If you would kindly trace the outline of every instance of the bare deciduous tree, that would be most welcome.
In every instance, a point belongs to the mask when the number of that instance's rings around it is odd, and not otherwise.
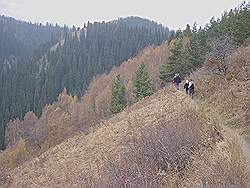
[[[209,44],[211,50],[208,56],[208,60],[215,65],[213,71],[214,73],[219,74],[225,75],[227,72],[229,65],[227,59],[227,58],[233,51],[236,47],[236,46],[231,38],[227,36],[223,36],[219,37],[215,40],[210,41]]]

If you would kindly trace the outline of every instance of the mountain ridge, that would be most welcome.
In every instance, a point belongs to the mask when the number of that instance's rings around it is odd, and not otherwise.
[[[3,92],[1,92],[0,100],[2,115],[0,115],[0,122],[1,126],[0,130],[0,145],[3,145],[3,134],[6,124],[10,119],[17,118],[23,119],[26,112],[33,111],[37,116],[41,115],[43,107],[54,102],[65,86],[70,94],[75,95],[82,96],[94,76],[105,72],[109,72],[114,65],[119,65],[125,60],[136,55],[141,50],[145,47],[152,45],[157,45],[168,39],[168,29],[147,20],[148,26],[137,28],[128,24],[121,24],[124,22],[120,20],[119,24],[113,23],[88,23],[87,27],[80,30],[73,30],[66,27],[62,28],[62,33],[60,33],[60,40],[64,42],[57,43],[55,39],[36,50],[35,55],[27,58],[15,58],[7,64],[0,64],[4,67],[0,72],[0,76],[2,80],[0,87]],[[24,77],[20,80],[18,77]]]
[[[248,71],[250,51],[249,44],[249,32],[247,28],[249,13],[243,6],[224,14],[219,21],[211,20],[209,25],[203,29],[192,28],[188,25],[184,31],[178,31],[167,41],[158,46],[152,46],[145,49],[132,59],[128,59],[119,66],[112,68],[110,72],[94,77],[81,101],[65,89],[59,96],[56,102],[45,107],[40,118],[36,117],[34,113],[30,112],[26,114],[24,121],[15,120],[10,122],[7,128],[6,140],[9,146],[0,156],[0,184],[12,186],[53,186],[122,187],[150,186],[155,187],[163,186],[174,187],[228,187],[232,186],[241,187],[248,187],[248,178],[249,158],[247,149],[248,143],[241,144],[241,134],[248,136],[250,128],[248,124],[248,90],[249,86]],[[140,65],[144,65],[152,82],[153,94],[139,101],[135,94],[134,81],[138,79],[137,70]],[[117,114],[112,114],[110,108],[111,100],[115,95],[112,91],[114,78],[119,76],[126,92],[121,96],[126,98],[127,104],[122,112]],[[193,79],[195,83],[195,94],[193,99],[181,91],[177,91],[171,81],[175,73],[182,75],[182,79]],[[65,40],[66,45],[59,47],[56,51],[64,50],[68,52],[80,42],[76,32],[75,35],[69,35]],[[86,39],[92,32],[88,32],[80,36],[80,41]],[[63,68],[71,68],[72,63]],[[99,23],[91,25],[99,27]]]
[[[202,127],[208,131],[201,131],[207,140],[206,142],[211,142],[211,147],[218,147],[222,144],[228,145],[229,137],[225,135],[229,132],[223,133],[224,128],[220,126],[215,118],[216,114],[220,118],[216,112],[213,112],[213,118],[204,114],[202,109],[203,104],[196,100],[194,101],[188,97],[181,91],[176,91],[171,85],[167,88],[159,91],[153,95],[133,105],[113,118],[102,121],[100,126],[97,126],[96,130],[86,135],[82,134],[69,139],[46,152],[38,158],[16,169],[11,173],[15,180],[13,181],[15,186],[24,186],[31,185],[36,182],[43,186],[64,185],[68,186],[75,185],[81,185],[96,186],[105,181],[109,182],[106,176],[102,173],[108,174],[111,172],[105,170],[105,165],[110,164],[104,160],[113,160],[112,165],[107,167],[109,169],[113,164],[115,167],[123,154],[128,155],[129,151],[123,145],[127,143],[130,137],[138,139],[143,132],[137,131],[148,126],[152,130],[154,126],[160,126],[160,121],[166,121],[165,126],[173,126],[171,122],[177,121],[179,115],[185,123],[189,122],[188,117],[182,117],[186,112],[192,112],[195,118],[189,121],[193,122],[187,127],[186,134],[191,131],[194,135],[196,130],[194,122],[201,117],[202,126],[198,125],[197,129]],[[194,75],[198,83],[204,79],[201,74],[197,72],[201,79]],[[43,175],[38,178],[35,174],[39,174],[39,170],[43,170]],[[183,130],[185,126],[178,119],[178,124],[181,124]],[[113,185],[120,185],[118,179]],[[94,180],[101,175],[102,180]],[[90,180],[88,174],[94,174]],[[180,137],[182,132],[175,132]],[[23,176],[22,181],[19,181],[19,176]],[[246,169],[243,165],[237,168]],[[221,160],[217,162],[226,165]],[[169,177],[173,180],[178,177]],[[238,142],[237,139],[233,141],[234,137],[232,139],[233,142]],[[130,128],[132,125],[132,130],[127,132]],[[229,149],[227,152],[234,152]],[[190,125],[192,129],[187,129]],[[222,136],[224,141],[220,141]],[[187,183],[191,183],[189,178]],[[56,164],[52,161],[58,161]],[[199,182],[193,182],[192,185]],[[124,144],[118,143],[123,141]],[[87,164],[91,164],[90,168]],[[25,173],[29,173],[28,177]],[[218,156],[218,153],[213,154]],[[229,158],[226,160],[233,160]],[[65,168],[65,170],[60,170]],[[104,184],[108,186],[109,184]]]

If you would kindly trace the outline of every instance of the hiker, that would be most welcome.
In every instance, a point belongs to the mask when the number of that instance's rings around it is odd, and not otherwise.
[[[173,83],[174,83],[177,90],[179,90],[179,84],[181,83],[181,79],[179,74],[175,74],[173,81]]]
[[[189,85],[189,80],[186,80],[184,87],[185,90],[187,95],[188,95],[188,93],[189,87],[188,89]]]
[[[191,78],[189,82],[188,91],[189,95],[193,98],[195,85],[194,81],[193,81]]]

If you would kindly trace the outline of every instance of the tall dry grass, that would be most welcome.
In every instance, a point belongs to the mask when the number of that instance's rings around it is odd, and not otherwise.
[[[219,187],[223,188],[232,187],[247,188],[249,181],[249,175],[248,175],[245,156],[243,154],[238,135],[232,131],[228,131],[224,141],[218,143],[212,148],[202,152],[196,153],[193,157],[192,155],[193,163],[189,167],[187,174],[188,175],[187,180],[185,183],[191,187],[198,184],[203,187]]]
[[[95,179],[86,176],[81,180],[81,185],[86,185],[89,187],[98,187],[101,185],[105,187],[157,187],[161,186],[168,187],[179,187],[185,179],[186,173],[193,161],[192,156],[199,151],[202,151],[212,147],[219,141],[223,139],[223,137],[214,124],[209,123],[207,118],[198,113],[196,108],[192,105],[192,101],[181,94],[182,95],[183,105],[181,109],[178,102],[176,108],[173,104],[170,107],[173,111],[168,114],[168,117],[158,117],[157,120],[145,125],[143,121],[133,121],[134,126],[141,127],[137,133],[128,139],[127,137],[123,138],[127,148],[126,152],[121,155],[117,160],[108,159],[107,163],[103,165],[99,172],[99,178]]]

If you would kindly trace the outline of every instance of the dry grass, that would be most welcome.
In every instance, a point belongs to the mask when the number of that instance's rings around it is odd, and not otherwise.
[[[12,148],[7,149],[7,151],[3,152],[0,156],[0,165],[3,169],[4,168],[12,169],[20,165],[24,162],[33,158],[33,156],[31,152],[29,147],[28,146],[26,141],[22,139],[21,138],[17,144]]]
[[[160,65],[164,64],[169,55],[170,50],[174,45],[174,41],[169,45],[166,43],[164,43],[160,46],[147,48],[142,51],[134,58],[128,60],[118,67],[114,67],[109,74],[103,74],[93,79],[84,96],[83,97],[83,102],[79,104],[80,114],[80,118],[81,126],[84,127],[88,126],[90,124],[96,124],[100,119],[108,117],[112,114],[109,109],[111,98],[111,94],[112,80],[116,75],[120,74],[126,88],[126,94],[127,100],[129,104],[133,104],[135,102],[135,98],[133,92],[133,81],[136,76],[136,71],[141,63],[144,63],[147,67],[149,74],[152,79],[153,87],[156,90],[158,90],[160,86],[159,71]]]
[[[222,137],[215,123],[198,111],[199,109],[192,100],[180,92],[173,92],[171,90],[163,90],[146,99],[146,105],[136,104],[128,109],[111,119],[102,123],[96,131],[87,135],[78,135],[55,147],[49,150],[34,160],[12,171],[11,181],[11,185],[20,187],[33,186],[70,186],[74,185],[84,187],[120,187],[125,186],[129,187],[138,186],[165,186],[170,185],[174,187],[180,185],[184,182],[188,168],[193,162],[192,155],[209,147],[213,147]]]
[[[226,132],[230,135],[225,135],[225,140],[217,143],[211,148],[199,153],[197,153],[192,157],[193,163],[190,165],[186,174],[187,178],[183,184],[189,187],[199,186],[202,187],[237,187],[246,187],[249,180],[247,170],[246,161],[242,151],[238,135],[231,131]]]
[[[221,114],[222,116],[226,116],[226,121],[227,126],[232,127],[239,128],[249,133],[250,128],[249,117],[249,90],[250,86],[249,73],[250,60],[249,62],[250,52],[250,46],[246,47],[238,50],[230,56],[227,60],[228,66],[228,70],[226,75],[218,75],[213,72],[214,67],[210,62],[206,62],[203,68],[191,75],[191,77],[195,80],[197,88],[197,95],[200,100],[206,103],[206,105],[209,105],[211,110],[217,110],[217,113]]]
[[[217,75],[213,73],[214,67],[208,62],[206,62],[204,67],[190,76],[195,80],[197,88],[196,99],[196,103],[199,104],[201,111],[208,116],[213,118],[220,126],[224,131],[224,141],[217,144],[212,150],[208,150],[200,156],[196,156],[195,159],[196,164],[192,165],[190,171],[192,175],[190,182],[194,182],[199,185],[209,187],[228,187],[232,186],[237,187],[247,187],[250,185],[249,178],[250,174],[249,167],[250,154],[248,149],[250,142],[245,141],[243,146],[238,132],[248,138],[250,134],[249,113],[249,92],[250,84],[248,76],[249,74],[249,65],[250,49],[249,45],[247,47],[239,49],[230,56],[227,60],[228,66],[228,72],[224,75]],[[200,183],[198,179],[203,179]],[[192,184],[193,187],[196,184]]]
[[[246,77],[249,53],[249,46],[232,56],[229,74],[224,78],[213,74],[209,68],[209,64],[192,75],[196,83],[198,99],[192,100],[181,92],[177,92],[170,86],[139,102],[126,109],[121,113],[107,120],[103,120],[87,134],[79,134],[52,148],[33,160],[11,171],[11,175],[8,180],[11,186],[22,187],[33,186],[52,187],[56,186],[63,187],[161,187],[247,187],[247,172],[246,161],[237,134],[229,130],[224,126],[244,127],[244,131],[248,127],[247,110],[248,99],[247,92],[249,81]],[[71,97],[66,97],[66,103],[59,103],[46,108],[44,118],[39,120],[40,124],[45,122],[60,128],[52,131],[51,139],[44,143],[60,143],[63,139],[56,142],[52,138],[65,133],[63,129],[64,125],[72,126],[78,123],[82,126],[91,126],[100,118],[109,116],[108,108],[109,98],[107,92],[110,88],[110,81],[113,75],[119,73],[123,75],[128,86],[132,78],[129,69],[134,70],[139,62],[136,58],[127,62],[119,68],[115,68],[110,75],[104,75],[94,81],[85,96],[85,103],[75,104]],[[141,60],[146,60],[150,64],[152,53],[156,56],[166,50],[166,45],[163,49],[147,50],[142,54]],[[52,145],[47,144],[43,147],[49,149]],[[79,117],[75,123],[73,115]],[[59,114],[58,118],[53,118],[54,114]]]
[[[98,77],[94,78],[82,100],[79,102],[74,98],[63,93],[59,96],[58,100],[51,105],[44,107],[42,116],[38,119],[30,114],[26,115],[24,121],[15,120],[10,122],[7,127],[6,134],[7,149],[11,147],[15,150],[16,144],[21,138],[29,142],[33,149],[32,155],[37,156],[74,135],[79,131],[82,131],[86,133],[91,132],[101,120],[110,118],[111,114],[109,107],[111,96],[111,86],[114,75],[121,74],[127,89],[127,97],[130,104],[134,102],[132,91],[133,91],[133,83],[132,81],[135,77],[135,73],[139,64],[143,63],[147,65],[150,75],[153,79],[154,88],[157,89],[159,86],[159,80],[158,76],[159,68],[166,60],[169,53],[169,49],[173,44],[169,45],[165,43],[160,46],[154,47],[149,47],[145,49],[134,58],[125,62],[119,67],[115,67],[108,75],[104,74]],[[15,167],[21,164],[16,161],[16,158],[9,159],[17,165],[9,165],[9,163],[5,163],[7,167]]]

